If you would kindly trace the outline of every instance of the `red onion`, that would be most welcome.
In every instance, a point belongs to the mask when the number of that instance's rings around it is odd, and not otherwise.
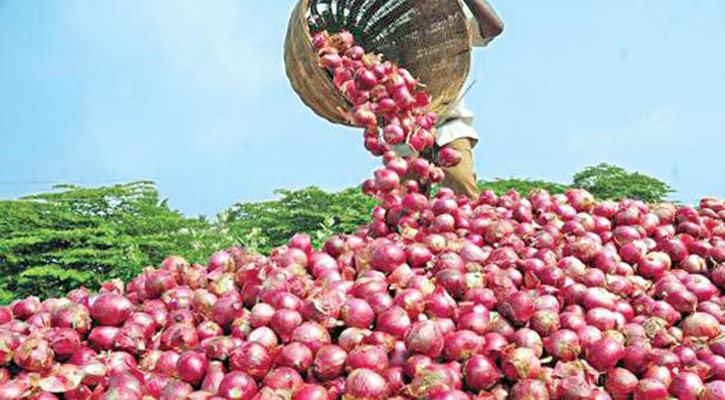
[[[540,362],[534,350],[524,347],[519,348],[514,348],[504,353],[502,361],[502,369],[508,378],[514,381],[516,381],[533,377],[538,371],[540,367]]]
[[[314,353],[321,347],[326,344],[330,343],[331,340],[330,335],[326,329],[321,325],[315,322],[306,322],[293,329],[290,340],[293,341],[299,342],[306,345]]]
[[[718,380],[707,383],[700,399],[703,400],[716,400],[720,399],[725,398],[725,381]]]
[[[300,313],[294,310],[280,309],[275,312],[271,320],[271,328],[285,341],[289,340],[291,334],[294,329],[302,323],[302,317]]]
[[[404,386],[404,372],[402,367],[393,367],[386,370],[382,375],[386,381],[387,385],[386,392],[390,395],[395,395],[399,393]]]
[[[434,322],[426,321],[421,321],[412,325],[405,335],[405,343],[411,353],[417,353],[426,355],[432,358],[438,357],[442,352],[444,344],[444,339],[442,334]]]
[[[605,371],[615,366],[624,356],[624,347],[621,343],[609,338],[604,338],[601,340],[592,344],[592,346],[588,348],[586,356],[587,356],[587,361],[595,368],[601,371]]]
[[[115,293],[103,293],[91,301],[92,303],[90,310],[91,317],[101,325],[112,326],[120,326],[130,315],[133,310],[133,304],[125,298]]]
[[[578,335],[572,331],[567,329],[563,329],[553,333],[547,340],[545,344],[547,350],[551,355],[564,362],[574,361],[578,357],[581,352],[581,348]]]
[[[203,354],[194,352],[186,352],[181,354],[177,362],[177,366],[178,376],[183,380],[195,386],[198,386],[204,378],[208,366],[208,362]]]
[[[208,366],[206,373],[203,380],[201,384],[201,389],[208,393],[214,394],[218,393],[219,386],[225,374],[224,371],[224,366],[221,362],[217,361],[211,361]]]
[[[502,376],[501,372],[497,367],[495,362],[489,358],[481,355],[477,355],[469,359],[465,366],[465,372],[464,372],[466,384],[469,387],[477,391],[489,389],[501,380]]]
[[[27,339],[16,348],[13,357],[13,362],[22,369],[32,372],[40,372],[48,370],[51,366],[53,362],[54,353],[49,343],[45,340],[33,338],[32,337]]]
[[[502,315],[516,324],[524,324],[529,320],[535,311],[534,306],[534,300],[532,296],[526,292],[520,291],[511,295],[505,299],[499,304],[498,308]]]
[[[321,347],[316,354],[313,364],[313,370],[316,377],[323,381],[328,381],[336,378],[342,376],[347,361],[348,355],[340,346],[328,344]]]
[[[347,357],[347,369],[350,371],[357,369],[368,369],[376,372],[381,373],[388,368],[388,360],[386,351],[383,347],[374,345],[363,345],[352,350]]]
[[[387,384],[383,377],[373,371],[364,369],[358,369],[350,373],[346,379],[345,390],[346,398],[361,400],[374,400],[387,397]]]
[[[615,400],[622,399],[628,399],[635,390],[637,386],[638,382],[637,376],[625,369],[621,368],[615,368],[608,372],[605,384],[606,389]]]
[[[116,338],[120,330],[119,328],[108,326],[101,326],[93,329],[90,333],[88,337],[88,342],[90,346],[99,351],[106,350],[112,350],[116,342]]]
[[[395,306],[378,315],[376,322],[376,329],[394,335],[397,339],[402,339],[411,326],[411,322],[407,312],[399,307]]]
[[[675,376],[669,388],[669,393],[679,399],[686,400],[692,400],[699,399],[704,389],[704,384],[700,378],[696,374],[688,372],[682,372]]]
[[[309,347],[299,342],[293,342],[283,347],[277,356],[277,366],[284,366],[292,368],[299,372],[303,372],[312,365],[313,359],[313,354]]]
[[[231,351],[229,355],[229,366],[231,370],[238,370],[247,374],[253,378],[260,379],[264,378],[272,367],[273,363],[272,357],[266,347],[259,343],[255,342],[247,342]]]
[[[254,380],[249,376],[243,372],[239,371],[233,371],[224,376],[219,386],[219,396],[229,399],[240,400],[251,400],[257,392],[257,386]]]
[[[549,394],[547,389],[545,383],[538,380],[530,379],[526,379],[518,382],[513,386],[511,393],[511,398],[516,399],[546,400],[549,399]]]
[[[310,384],[303,385],[296,391],[292,397],[292,400],[329,400],[328,392],[323,386]]]
[[[718,336],[721,332],[720,325],[716,318],[707,313],[695,312],[686,318],[682,323],[681,327],[685,336],[689,337],[712,338]]]
[[[341,309],[341,313],[343,321],[347,326],[363,328],[368,328],[374,322],[375,316],[373,309],[368,303],[363,300],[352,298],[345,303]]]
[[[464,361],[476,354],[479,353],[485,342],[482,337],[481,337],[472,331],[466,330],[463,330],[450,334],[445,337],[444,354],[447,360],[452,361]]]

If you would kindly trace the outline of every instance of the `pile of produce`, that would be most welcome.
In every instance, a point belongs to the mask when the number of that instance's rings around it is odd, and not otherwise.
[[[725,308],[725,201],[704,198],[698,208],[627,200],[598,202],[584,190],[570,190],[564,195],[551,195],[541,189],[524,196],[512,191],[499,197],[489,190],[475,200],[458,197],[445,188],[429,196],[430,185],[443,179],[442,168],[457,163],[457,153],[433,150],[435,117],[421,86],[406,72],[354,45],[351,34],[345,33],[315,35],[315,44],[337,87],[355,106],[349,118],[365,130],[365,146],[385,164],[363,188],[380,200],[369,223],[356,234],[331,236],[320,250],[312,247],[309,235],[299,234],[266,257],[236,247],[214,253],[206,265],[191,264],[179,257],[169,257],[157,268],[148,268],[131,282],[107,281],[97,294],[80,287],[59,299],[27,298],[0,309],[0,399],[328,399],[369,400],[386,398],[447,400],[470,399],[725,399]],[[403,157],[390,149],[400,145],[409,147]]]

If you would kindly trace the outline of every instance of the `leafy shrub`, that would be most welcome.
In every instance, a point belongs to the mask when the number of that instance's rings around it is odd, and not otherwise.
[[[203,260],[215,249],[232,244],[232,240],[224,237],[207,221],[201,218],[188,218],[169,208],[166,201],[160,201],[156,190],[151,182],[134,182],[99,188],[87,188],[65,185],[55,187],[56,191],[24,197],[18,200],[0,201],[0,301],[7,302],[8,297],[24,297],[32,294],[43,297],[56,296],[82,285],[94,287],[103,280],[114,278],[127,279],[138,274],[143,266],[157,264],[169,254],[181,254],[192,260]]]
[[[320,246],[333,233],[352,233],[369,220],[370,211],[376,205],[375,200],[362,194],[359,188],[351,188],[333,194],[314,186],[299,190],[279,190],[275,192],[281,199],[257,203],[239,203],[219,215],[219,225],[225,228],[247,248],[266,253],[273,248],[286,243],[296,232],[306,232],[312,236],[314,245]]]
[[[673,192],[669,185],[655,178],[636,172],[630,172],[618,166],[605,163],[595,166],[591,166],[576,174],[573,179],[572,187],[582,188],[587,190],[597,198],[618,200],[624,198],[638,199],[649,203],[662,202]]]

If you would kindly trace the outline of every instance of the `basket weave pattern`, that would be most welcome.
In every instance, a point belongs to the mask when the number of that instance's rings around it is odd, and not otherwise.
[[[443,116],[459,97],[470,68],[471,39],[465,23],[465,18],[458,0],[300,0],[291,15],[285,45],[285,62],[287,75],[294,89],[305,104],[314,110],[317,114],[334,123],[348,124],[342,113],[350,110],[351,106],[335,87],[326,70],[322,67],[311,39],[310,25],[333,32],[346,29],[354,34],[357,42],[368,51],[383,54],[386,58],[409,70],[413,76],[426,85],[425,90],[432,98],[432,110]]]

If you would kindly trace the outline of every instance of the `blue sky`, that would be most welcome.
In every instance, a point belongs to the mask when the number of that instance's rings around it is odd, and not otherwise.
[[[362,149],[359,132],[320,120],[298,100],[284,76],[282,45],[292,1],[149,1],[0,0],[0,198],[11,198],[48,189],[54,183],[67,182],[94,185],[152,178],[172,206],[190,214],[213,215],[235,202],[269,199],[276,188],[300,188],[314,184],[333,191],[351,186],[367,178],[378,163]],[[506,32],[488,48],[475,51],[472,77],[478,81],[466,99],[477,114],[476,126],[483,138],[475,152],[480,177],[524,177],[566,181],[584,166],[607,161],[657,176],[677,189],[676,199],[692,202],[705,195],[725,196],[725,23],[725,2],[718,0],[616,0],[587,1],[493,0],[506,23]]]

